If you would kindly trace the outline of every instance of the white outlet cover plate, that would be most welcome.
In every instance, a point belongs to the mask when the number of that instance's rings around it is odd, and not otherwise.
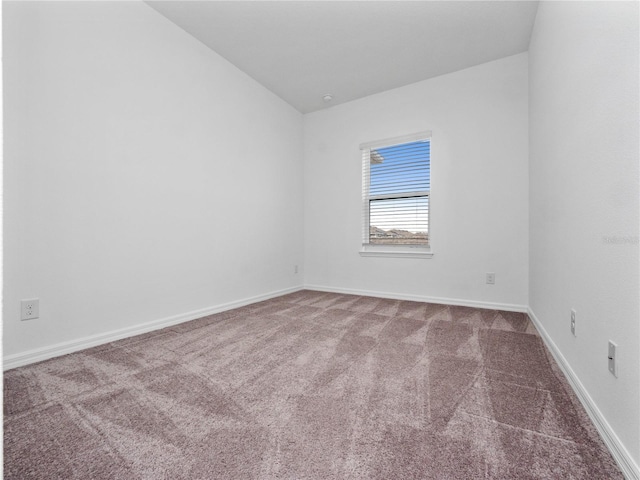
[[[39,299],[35,298],[36,299],[27,299],[21,300],[21,320],[28,320],[32,319],[39,318]]]
[[[608,347],[608,368],[611,373],[616,377],[618,377],[617,352],[617,344],[609,340]]]

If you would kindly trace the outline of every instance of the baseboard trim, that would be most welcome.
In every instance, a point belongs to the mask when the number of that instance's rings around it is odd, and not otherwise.
[[[3,367],[4,371],[56,357],[121,339],[145,333],[217,313],[229,310],[290,293],[302,290],[303,286],[297,286],[235,301],[192,311],[124,328],[60,343],[15,354],[4,356],[3,361]]]
[[[308,285],[303,286],[305,289],[325,292],[349,294],[365,296],[369,296],[399,300],[404,300],[424,302],[441,304],[498,310],[526,313],[528,309],[526,305],[485,302],[452,298],[436,297],[417,295],[408,295],[388,292],[332,287],[317,285]]]
[[[640,469],[601,412],[592,398],[549,335],[531,308],[529,307],[527,312],[548,348],[567,379],[570,385],[576,394],[599,433],[602,439],[625,476],[629,480],[640,480]]]

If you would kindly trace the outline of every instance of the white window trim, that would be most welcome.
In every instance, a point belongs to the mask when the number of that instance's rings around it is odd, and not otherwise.
[[[386,257],[411,258],[430,259],[434,255],[430,247],[408,246],[404,246],[400,245],[396,246],[390,245],[375,245],[369,244],[367,245],[362,245],[359,255],[365,257]]]
[[[424,131],[408,135],[390,138],[381,140],[366,142],[360,144],[360,150],[381,148],[382,147],[388,147],[401,144],[414,142],[422,140],[432,137],[432,131]]]
[[[378,245],[363,243],[359,255],[365,257],[378,257],[411,258],[428,259],[432,258],[434,254],[431,246],[431,233],[429,227],[429,246],[411,245]],[[408,135],[381,140],[366,142],[359,145],[361,151],[385,147],[418,141],[432,138],[432,131],[424,131]],[[363,172],[362,198],[363,224],[362,238],[364,239],[369,229],[369,174]],[[431,217],[431,197],[429,192],[429,217]],[[363,168],[369,170],[369,165],[364,163]]]

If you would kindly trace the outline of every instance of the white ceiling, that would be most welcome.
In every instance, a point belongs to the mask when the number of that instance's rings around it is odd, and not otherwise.
[[[537,11],[537,1],[450,1],[147,1],[149,5],[299,110],[305,113],[526,51]],[[320,98],[327,93],[333,94],[334,100],[328,105]]]

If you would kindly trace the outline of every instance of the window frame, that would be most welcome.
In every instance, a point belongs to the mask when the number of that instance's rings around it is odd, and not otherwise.
[[[432,131],[423,131],[417,133],[364,143],[360,144],[362,164],[362,232],[361,236],[362,244],[360,252],[361,256],[420,258],[432,258],[431,213],[432,209],[431,190],[400,193],[370,196],[370,180],[371,150],[420,141],[428,140],[431,148],[432,136]],[[428,224],[428,244],[408,244],[404,245],[382,244],[374,244],[369,242],[370,236],[370,201],[375,200],[380,200],[394,198],[411,198],[428,197]],[[431,177],[431,167],[429,173]]]

